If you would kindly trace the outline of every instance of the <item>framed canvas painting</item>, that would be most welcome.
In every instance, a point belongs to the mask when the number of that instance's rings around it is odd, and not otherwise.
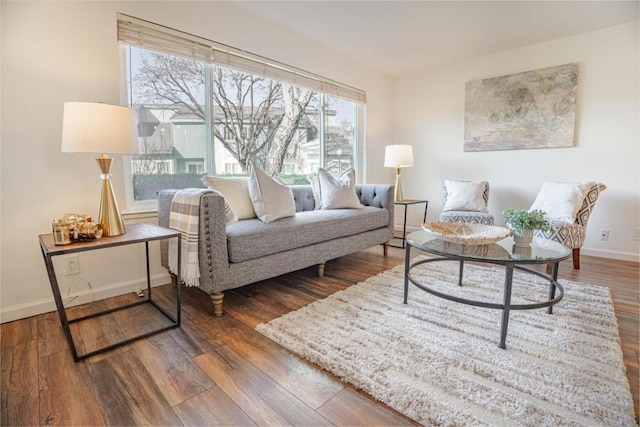
[[[570,63],[531,71],[468,82],[465,93],[465,114],[464,151],[480,151],[572,147],[574,143],[576,112],[576,99],[578,84],[578,63]]]

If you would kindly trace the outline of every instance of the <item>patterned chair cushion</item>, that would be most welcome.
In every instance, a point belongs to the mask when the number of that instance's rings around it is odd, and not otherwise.
[[[586,235],[586,227],[576,224],[566,225],[558,227],[554,227],[555,232],[545,232],[538,230],[534,230],[534,235],[543,238],[556,241],[571,249],[574,249],[582,247],[584,243]]]
[[[441,213],[440,217],[440,221],[445,222],[455,222],[468,223],[490,225],[494,225],[494,219],[493,215],[487,213],[467,211],[446,211]]]

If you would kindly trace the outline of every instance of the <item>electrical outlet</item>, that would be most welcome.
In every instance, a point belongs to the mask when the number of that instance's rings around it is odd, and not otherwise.
[[[600,234],[600,240],[603,241],[608,241],[609,235],[609,230],[602,230]]]
[[[74,275],[80,273],[79,256],[77,255],[71,255],[64,257],[64,269],[66,275]]]

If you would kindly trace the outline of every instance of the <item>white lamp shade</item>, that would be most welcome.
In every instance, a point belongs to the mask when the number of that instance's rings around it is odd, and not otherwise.
[[[401,168],[406,167],[411,167],[414,165],[413,154],[413,150],[411,145],[390,145],[386,146],[385,155],[385,159],[384,166],[387,167]]]
[[[71,152],[129,154],[138,154],[138,146],[135,113],[131,109],[120,106],[99,103],[77,102],[65,102],[64,107],[61,152]]]

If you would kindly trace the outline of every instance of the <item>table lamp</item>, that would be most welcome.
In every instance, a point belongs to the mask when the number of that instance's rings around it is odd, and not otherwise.
[[[104,153],[125,154],[138,154],[138,148],[135,114],[131,109],[119,106],[99,103],[79,102],[65,102],[64,107],[61,152],[103,153],[96,160],[102,172],[101,177],[103,181],[98,223],[103,226],[103,236],[115,236],[125,234],[126,230],[116,201],[110,179],[110,170],[113,158]]]
[[[399,201],[403,200],[400,175],[401,168],[407,167],[411,167],[414,165],[413,154],[413,150],[411,145],[387,145],[385,152],[385,158],[384,167],[396,167],[395,201]]]

